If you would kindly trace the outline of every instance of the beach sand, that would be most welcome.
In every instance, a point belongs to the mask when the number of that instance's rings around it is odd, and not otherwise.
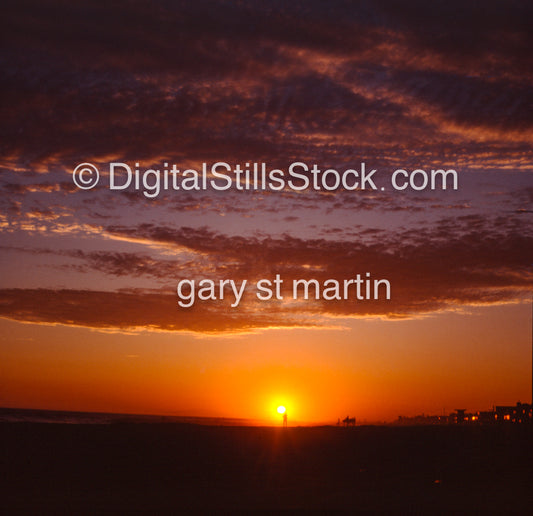
[[[471,426],[384,427],[372,426],[351,428],[323,427],[288,428],[203,426],[190,424],[118,423],[103,425],[71,424],[0,423],[1,501],[6,513],[135,513],[306,510],[376,511],[394,513],[470,513],[475,512],[528,513],[532,503],[533,443],[531,426]]]

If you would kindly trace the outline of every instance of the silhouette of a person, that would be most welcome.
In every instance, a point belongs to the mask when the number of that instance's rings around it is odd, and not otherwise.
[[[283,426],[286,427],[287,427],[287,413],[284,413],[283,416]]]

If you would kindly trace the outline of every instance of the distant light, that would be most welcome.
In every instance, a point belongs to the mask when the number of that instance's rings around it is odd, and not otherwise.
[[[286,409],[285,406],[278,406],[277,411],[280,414],[284,414],[286,413]]]

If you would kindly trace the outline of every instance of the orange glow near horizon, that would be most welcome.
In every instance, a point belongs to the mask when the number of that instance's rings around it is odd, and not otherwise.
[[[224,340],[224,347],[217,338],[202,339],[165,334],[144,333],[137,335],[105,334],[80,328],[56,327],[0,321],[3,331],[0,359],[3,386],[0,406],[103,412],[158,414],[189,416],[240,418],[279,424],[279,406],[289,409],[294,423],[333,423],[349,414],[362,422],[392,421],[399,415],[436,414],[462,407],[472,410],[484,410],[494,405],[528,401],[530,382],[530,344],[528,339],[529,305],[510,305],[480,309],[473,315],[450,314],[424,320],[391,322],[354,321],[352,330],[334,331],[278,331]]]

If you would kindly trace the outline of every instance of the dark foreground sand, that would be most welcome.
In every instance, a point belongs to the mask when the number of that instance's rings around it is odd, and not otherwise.
[[[0,513],[107,513],[144,512],[154,514],[165,512],[277,511],[281,509],[375,511],[394,513],[531,513],[533,501],[533,435],[531,426],[458,427],[361,427],[349,429],[331,427],[299,428],[212,427],[182,424],[137,424],[83,425],[18,423],[2,423],[0,427]]]

